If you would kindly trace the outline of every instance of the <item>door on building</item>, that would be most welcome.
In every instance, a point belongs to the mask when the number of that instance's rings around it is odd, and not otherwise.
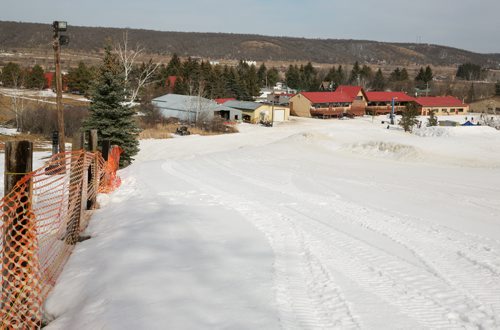
[[[274,112],[273,121],[277,122],[281,122],[285,120],[285,110],[281,109],[275,109]]]

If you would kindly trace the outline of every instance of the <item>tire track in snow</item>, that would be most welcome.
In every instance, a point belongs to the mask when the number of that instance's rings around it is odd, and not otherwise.
[[[361,226],[388,238],[408,250],[423,263],[431,274],[440,278],[456,291],[461,293],[467,300],[475,302],[467,306],[473,306],[471,311],[461,311],[455,315],[466,321],[478,325],[484,323],[486,327],[493,325],[500,326],[500,271],[498,266],[491,261],[500,260],[500,254],[490,245],[495,245],[496,241],[483,238],[477,235],[466,234],[446,227],[428,223],[423,219],[413,219],[407,215],[389,216],[377,210],[370,210],[370,214],[361,206],[351,202],[343,201],[337,194],[332,198],[325,198],[321,196],[310,196],[298,190],[291,191],[285,191],[278,185],[273,186],[273,182],[259,182],[254,180],[250,183],[262,189],[271,190],[277,193],[287,195],[289,199],[311,204],[341,215],[340,219],[345,219],[343,223],[355,223]],[[247,181],[246,177],[233,171],[233,175],[240,176]],[[372,222],[370,218],[377,218]]]
[[[288,194],[289,197],[325,208],[333,214],[339,214],[338,219],[345,223],[355,223],[390,239],[408,250],[426,265],[430,273],[440,278],[456,291],[461,293],[470,302],[466,304],[471,310],[464,310],[460,308],[451,314],[450,318],[459,318],[466,323],[479,327],[483,326],[487,328],[500,326],[500,272],[492,260],[500,260],[500,256],[496,250],[490,246],[485,245],[480,238],[434,224],[430,225],[423,219],[412,220],[409,216],[401,215],[397,217],[392,217],[375,210],[368,211],[355,203],[343,201],[337,196],[332,199],[328,199],[320,196],[311,197],[299,191],[288,193],[268,186],[267,189],[273,189],[277,192]],[[308,210],[310,214],[316,210]],[[377,221],[369,220],[373,218]]]
[[[407,248],[420,259],[429,269],[418,275],[418,269],[401,269],[401,260],[380,261],[381,250],[375,256],[355,255],[362,261],[376,260],[384,266],[372,267],[372,271],[360,278],[359,272],[362,262],[353,267],[352,255],[349,251],[357,249],[363,242],[351,237],[354,243],[348,249],[344,248],[344,256],[328,254],[321,246],[328,246],[329,241],[338,239],[338,234],[326,238],[324,232],[318,230],[312,237],[310,228],[303,229],[301,234],[283,234],[281,240],[294,241],[298,235],[308,239],[302,239],[302,250],[309,253],[307,259],[312,263],[316,259],[322,269],[329,269],[324,264],[326,259],[345,260],[331,269],[351,269],[350,275],[363,285],[375,281],[373,275],[379,274],[383,280],[371,284],[370,288],[387,300],[394,299],[405,312],[430,327],[445,327],[451,324],[487,328],[498,326],[498,321],[495,316],[497,300],[495,291],[485,290],[478,290],[478,285],[483,286],[484,282],[470,276],[470,267],[485,267],[490,270],[490,274],[480,274],[480,278],[490,278],[496,274],[496,266],[489,264],[491,254],[496,255],[496,251],[490,247],[478,245],[463,233],[453,233],[443,228],[419,226],[407,218],[389,217],[374,210],[377,221],[371,221],[367,211],[355,204],[343,201],[338,198],[321,200],[316,196],[312,196],[298,192],[284,192],[281,186],[270,187],[270,183],[250,180],[242,174],[236,173],[232,167],[231,175],[252,186],[257,189],[264,189],[264,193],[274,192],[286,195],[292,200],[310,203],[307,205],[324,207],[333,204],[336,208],[328,207],[330,211],[346,221],[353,222],[360,226],[381,234]],[[252,221],[269,237],[277,256],[280,250],[277,246],[278,239],[273,245],[273,229],[257,223],[268,217],[275,221],[287,210],[280,209],[278,213],[273,205],[267,208],[265,212],[254,213]],[[224,192],[221,188],[216,190],[221,197],[221,204],[231,207],[245,202],[245,198],[238,199]],[[446,263],[450,251],[461,251],[456,249],[457,244],[468,250],[455,254],[465,260],[460,266],[460,274],[456,276],[457,270],[456,260]],[[250,205],[247,201],[247,207],[239,209],[245,216],[249,210],[263,209],[261,204]],[[398,298],[398,294],[416,299],[419,295],[425,297],[416,304]],[[221,163],[210,161],[206,165],[220,169]],[[281,282],[278,268],[283,269],[277,259],[277,283]],[[490,255],[480,257],[473,253],[485,251]],[[438,313],[431,313],[426,305],[439,309]],[[322,243],[311,244],[319,237],[323,237]],[[300,216],[292,215],[292,221],[299,222]],[[441,256],[443,242],[447,254]],[[333,245],[329,250],[337,250],[339,245]],[[313,208],[304,211],[310,214],[315,212]],[[212,189],[209,184],[204,184],[204,189]],[[278,230],[286,229],[286,224],[281,225]],[[392,288],[385,287],[386,283],[392,283]],[[463,278],[463,274],[468,275],[469,281]],[[476,251],[469,247],[480,246]],[[301,251],[297,245],[293,251]],[[453,241],[456,246],[451,246],[449,241]],[[311,325],[307,321],[301,325]],[[192,180],[187,174],[183,176]],[[329,229],[331,235],[335,230]],[[199,186],[200,181],[194,180]],[[471,266],[465,265],[466,260]],[[425,245],[431,246],[425,250]],[[303,285],[299,279],[298,284]]]
[[[173,168],[165,165],[162,168],[172,175],[197,186],[202,190],[218,196],[220,204],[229,208],[234,208],[234,204],[239,206],[235,208],[266,235],[275,254],[274,272],[277,304],[279,309],[281,325],[286,329],[354,329],[361,328],[359,322],[350,309],[340,289],[322,264],[320,259],[316,258],[304,248],[303,239],[295,230],[280,217],[270,212],[257,211],[259,206],[242,198],[238,198],[222,190],[216,189],[199,181],[184,173],[184,169]]]

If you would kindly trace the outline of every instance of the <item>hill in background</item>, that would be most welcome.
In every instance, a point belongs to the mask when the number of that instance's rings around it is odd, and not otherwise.
[[[138,43],[149,53],[160,56],[169,56],[175,53],[181,56],[194,56],[214,60],[237,60],[244,59],[258,61],[294,61],[338,64],[358,61],[362,63],[382,65],[420,65],[429,64],[437,66],[454,66],[466,62],[470,62],[494,69],[500,68],[500,54],[481,54],[459,49],[437,45],[409,43],[393,43],[357,40],[319,39],[312,39],[241,34],[178,32],[164,32],[151,30],[69,26],[67,34],[70,38],[70,43],[67,49],[77,53],[95,54],[100,53],[107,40],[122,41],[124,31],[128,31],[130,45]],[[0,21],[0,51],[5,52],[20,49],[28,49],[46,51],[51,49],[52,28],[49,24],[11,22]]]

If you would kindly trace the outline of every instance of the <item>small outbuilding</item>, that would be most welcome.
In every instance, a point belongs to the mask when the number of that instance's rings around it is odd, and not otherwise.
[[[233,101],[224,102],[224,106],[240,110],[242,111],[243,121],[252,123],[267,122],[280,122],[289,120],[290,113],[290,109],[288,107],[281,105],[277,105],[247,101]]]
[[[152,100],[152,104],[158,108],[163,116],[167,118],[172,117],[180,120],[193,122],[200,120],[210,120],[217,116],[223,118],[224,120],[237,122],[242,120],[242,111],[237,109],[218,104],[212,100],[197,96],[191,96],[175,94],[167,94]]]

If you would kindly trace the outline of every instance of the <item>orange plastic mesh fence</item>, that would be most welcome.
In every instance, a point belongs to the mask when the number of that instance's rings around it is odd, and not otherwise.
[[[90,215],[86,208],[95,207],[95,198],[98,192],[111,192],[119,186],[120,181],[116,174],[121,148],[113,147],[107,162],[97,153],[82,151],[67,152],[55,155],[43,167],[28,174],[19,181],[11,192],[2,198],[0,209],[2,219],[0,248],[2,265],[1,282],[0,329],[36,329],[41,326],[42,316],[42,305],[79,238],[79,234],[86,228]]]

